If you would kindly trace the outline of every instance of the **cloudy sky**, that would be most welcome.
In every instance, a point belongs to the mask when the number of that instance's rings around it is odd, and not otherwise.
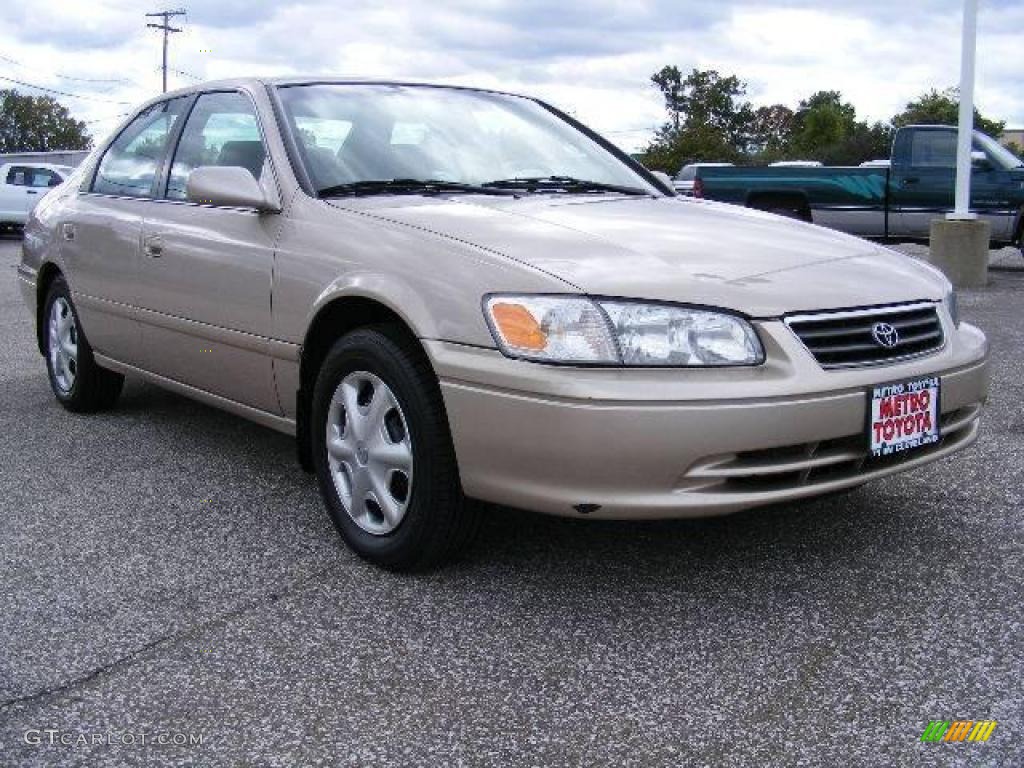
[[[178,0],[179,6],[112,0],[4,0],[0,15],[0,88],[19,82],[75,94],[56,96],[100,138],[116,126],[122,112],[159,91],[160,33],[145,28],[144,13],[169,7],[188,9],[182,32],[171,37],[170,88],[205,79],[260,74],[331,74],[414,79],[495,87],[542,96],[631,150],[640,147],[663,117],[661,100],[648,78],[663,64],[715,69],[746,80],[753,103],[795,103],[817,89],[839,89],[864,118],[887,119],[921,91],[956,84],[959,70],[961,0],[561,0],[308,0]],[[1012,128],[1024,125],[1024,0],[980,0],[977,103],[986,115],[1007,121]]]

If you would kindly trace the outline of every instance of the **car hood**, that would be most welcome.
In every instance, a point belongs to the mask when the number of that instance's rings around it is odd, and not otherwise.
[[[756,317],[771,317],[791,312],[943,298],[948,284],[940,272],[913,259],[864,240],[819,227],[739,207],[679,198],[655,198],[542,195],[518,198],[475,196],[369,198],[336,200],[331,203],[468,243],[543,271],[588,294],[699,304],[732,309]]]

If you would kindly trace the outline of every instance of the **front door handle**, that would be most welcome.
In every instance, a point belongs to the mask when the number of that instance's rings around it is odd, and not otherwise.
[[[33,195],[37,195],[39,191],[30,189],[26,190],[26,194]]]
[[[157,236],[151,236],[146,238],[145,237],[143,248],[145,254],[153,258],[158,258],[162,256],[163,250],[163,243],[161,238]]]
[[[902,180],[901,185],[906,186],[916,184],[920,182],[920,178],[916,177],[909,177]]]

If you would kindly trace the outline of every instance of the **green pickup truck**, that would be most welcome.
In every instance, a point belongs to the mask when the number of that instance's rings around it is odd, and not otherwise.
[[[957,135],[955,128],[946,126],[907,126],[896,131],[889,165],[879,164],[856,167],[698,167],[692,196],[741,205],[782,214],[864,237],[927,239],[931,220],[953,210]],[[985,134],[974,132],[972,156],[971,210],[991,222],[993,246],[1021,245],[1024,223],[1024,162]]]

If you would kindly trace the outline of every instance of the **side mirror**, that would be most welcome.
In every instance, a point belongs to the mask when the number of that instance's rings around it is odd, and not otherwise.
[[[661,171],[651,171],[651,173],[659,182],[663,186],[665,191],[670,194],[675,194],[675,189],[671,177],[667,174]]]
[[[200,166],[191,172],[186,183],[186,194],[189,201],[195,203],[227,207],[251,208],[261,212],[279,212],[280,208],[270,201],[254,176],[248,169],[238,166]]]
[[[971,162],[974,169],[982,170],[986,170],[990,168],[991,164],[985,152],[978,150],[973,150],[971,153]]]

